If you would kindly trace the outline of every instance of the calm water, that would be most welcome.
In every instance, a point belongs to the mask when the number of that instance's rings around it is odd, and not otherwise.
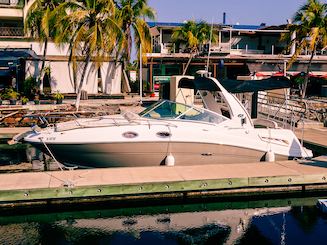
[[[214,202],[158,206],[149,206],[114,209],[99,209],[95,206],[90,206],[87,210],[73,211],[77,207],[70,207],[69,211],[37,213],[38,210],[28,211],[28,214],[15,215],[8,213],[0,213],[0,244],[120,244],[238,244],[326,244],[327,238],[327,216],[323,214],[316,208],[315,203],[318,197],[312,198],[270,200],[239,202]],[[286,203],[291,203],[291,206],[282,206]]]
[[[96,206],[80,207],[74,206],[66,207],[60,211],[51,209],[45,210],[24,210],[21,214],[0,210],[0,244],[114,244],[147,244],[151,245],[170,244],[276,244],[327,244],[327,215],[322,214],[315,205],[319,197],[307,197],[303,198],[295,198],[263,200],[254,200],[226,202],[209,200],[195,203],[181,203],[173,205],[139,204],[139,207],[118,208],[116,203],[115,208],[110,204],[103,204]],[[30,152],[25,153],[25,148],[0,148],[0,165],[8,162],[12,164],[28,160]]]

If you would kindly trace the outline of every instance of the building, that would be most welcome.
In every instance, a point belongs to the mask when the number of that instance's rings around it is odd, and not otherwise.
[[[277,26],[255,25],[231,25],[217,24],[212,27],[218,32],[218,44],[212,44],[210,48],[210,56],[208,60],[208,50],[204,49],[200,54],[194,57],[191,61],[186,74],[190,75],[194,75],[197,70],[202,69],[209,63],[209,70],[213,76],[219,79],[247,79],[255,73],[259,76],[267,76],[286,71],[285,67],[292,54],[285,52],[286,43],[280,42],[280,37],[282,33],[287,32],[285,29],[286,25]],[[147,60],[147,65],[143,74],[146,74],[145,80],[149,81],[149,90],[153,90],[154,84],[168,82],[171,75],[182,74],[189,60],[190,55],[186,49],[181,48],[177,49],[174,45],[171,38],[174,29],[181,27],[183,23],[174,23],[148,22],[151,28],[153,52],[146,54]],[[327,53],[322,52],[314,57],[312,67],[313,74],[320,75],[327,75]],[[287,74],[293,74],[305,71],[307,66],[310,55],[306,52],[299,56],[297,60],[287,72]]]
[[[28,9],[34,1],[32,0],[4,0],[0,0],[0,88],[14,85],[19,91],[19,86],[23,83],[26,78],[30,76],[37,77],[40,75],[41,64],[43,58],[44,46],[35,40],[28,37],[24,31],[24,22]],[[50,72],[48,79],[41,79],[41,90],[45,90],[53,92],[58,91],[62,93],[75,93],[77,85],[72,76],[72,69],[68,61],[68,48],[59,48],[51,42],[49,42],[45,59],[46,63],[45,65]],[[92,94],[104,93],[105,94],[117,94],[121,93],[121,66],[109,61],[105,61],[100,69],[96,69],[92,61],[88,67],[83,89]],[[79,74],[77,74],[77,84],[79,80]]]
[[[286,63],[292,55],[284,52],[286,44],[279,41],[281,33],[286,32],[285,26],[247,25],[237,25],[215,24],[214,29],[218,31],[218,44],[210,45],[210,53],[207,46],[204,46],[199,55],[195,56],[188,65],[190,55],[184,47],[175,47],[170,36],[176,28],[181,27],[183,23],[148,22],[151,29],[152,41],[152,53],[146,53],[147,62],[143,73],[143,79],[146,83],[147,90],[152,91],[156,83],[169,82],[170,76],[182,74],[187,66],[187,74],[192,75],[199,69],[203,69],[209,61],[209,70],[215,78],[245,79],[254,74],[266,76],[279,72],[284,72]],[[43,45],[27,36],[24,30],[24,22],[28,9],[34,1],[32,0],[0,0],[0,88],[15,84],[18,88],[28,76],[39,77],[43,55]],[[75,83],[72,77],[72,68],[68,65],[68,48],[58,48],[50,41],[45,59],[47,68],[50,72],[49,77],[41,85],[41,89],[54,92],[58,91],[64,93],[74,93],[78,84],[79,74]],[[105,61],[101,69],[96,69],[92,62],[88,67],[84,89],[90,94],[116,94],[121,93],[122,75],[121,66],[111,61]],[[322,51],[319,55],[315,56],[312,67],[313,73],[319,75],[326,75],[327,67],[327,58],[326,51]],[[305,71],[310,56],[305,53],[299,57],[297,62],[287,72],[292,74]]]

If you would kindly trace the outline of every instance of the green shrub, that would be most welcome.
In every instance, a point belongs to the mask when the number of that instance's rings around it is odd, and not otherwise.
[[[8,100],[11,99],[17,99],[19,97],[19,93],[12,88],[8,88],[3,91],[5,92],[3,92],[1,97],[4,99]]]
[[[29,76],[31,77],[27,77],[22,85],[21,90],[22,94],[26,97],[30,99],[34,99],[33,98],[35,94],[38,89],[37,90],[37,85],[36,78]]]

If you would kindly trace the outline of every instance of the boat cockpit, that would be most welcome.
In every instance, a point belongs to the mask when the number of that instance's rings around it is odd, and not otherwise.
[[[179,120],[186,120],[204,122],[216,124],[219,124],[229,119],[227,117],[211,111],[204,108],[199,108],[192,106],[188,105],[167,100],[161,100],[146,109],[139,114],[142,118],[162,119]]]

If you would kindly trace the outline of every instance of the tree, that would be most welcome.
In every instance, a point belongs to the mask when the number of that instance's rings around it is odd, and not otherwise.
[[[123,34],[124,38],[121,39],[123,53],[121,54],[123,58],[127,64],[126,65],[130,63],[132,46],[133,34],[134,34],[135,47],[137,50],[140,46],[140,42],[142,45],[142,52],[151,52],[151,37],[149,27],[144,19],[147,18],[154,21],[156,13],[152,8],[147,5],[147,0],[116,0],[115,3],[118,10],[117,14],[119,19],[123,22],[121,27]]]
[[[56,32],[54,28],[56,22],[56,18],[52,18],[51,12],[61,3],[65,0],[36,0],[30,7],[28,10],[25,22],[24,24],[26,33],[37,40],[44,45],[43,55],[40,73],[37,79],[37,83],[39,87],[41,94],[43,90],[42,78],[45,65],[45,60],[47,52],[48,41],[56,36]]]
[[[176,45],[178,47],[181,45],[185,45],[188,50],[190,54],[190,57],[188,62],[183,72],[184,76],[190,63],[192,59],[195,55],[199,53],[201,46],[209,42],[210,38],[210,36],[212,36],[211,41],[215,41],[216,40],[215,35],[211,35],[211,27],[204,21],[197,22],[190,20],[185,23],[182,27],[177,29],[173,32],[172,37],[173,41]]]
[[[307,68],[302,86],[301,93],[302,98],[304,98],[306,93],[307,85],[309,81],[309,75],[311,68],[313,58],[318,48],[326,47],[327,43],[327,4],[322,3],[318,0],[308,0],[307,3],[300,7],[300,8],[295,14],[293,18],[293,24],[289,24],[288,28],[290,32],[281,38],[290,40],[289,47],[296,44],[296,48],[295,52],[290,60],[288,64],[288,68],[289,68],[305,48],[311,53]],[[296,38],[291,39],[294,32],[296,33]]]
[[[80,78],[76,88],[77,97],[76,102],[76,109],[79,109],[81,94],[87,69],[91,61],[94,62],[97,68],[101,66],[103,61],[109,61],[116,46],[118,38],[121,32],[119,26],[120,26],[119,22],[116,18],[115,11],[115,6],[113,0],[84,0],[80,1],[76,0],[62,3],[57,8],[54,15],[61,16],[57,22],[56,28],[61,34],[54,40],[58,43],[68,43],[69,49],[69,60],[73,66],[74,79],[77,79],[78,63],[83,62]]]

